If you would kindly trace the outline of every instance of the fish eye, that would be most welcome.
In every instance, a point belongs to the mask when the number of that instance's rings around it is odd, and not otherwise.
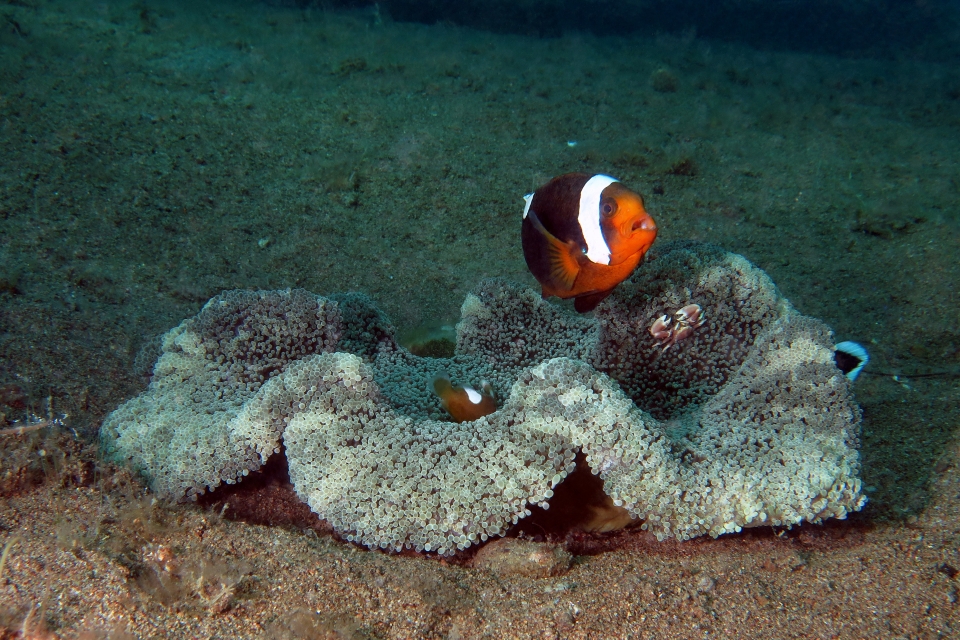
[[[617,210],[617,205],[615,200],[611,199],[605,199],[601,204],[601,213],[603,217],[609,217],[615,214]]]

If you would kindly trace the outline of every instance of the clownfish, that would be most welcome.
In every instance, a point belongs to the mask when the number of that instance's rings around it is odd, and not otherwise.
[[[485,381],[481,383],[481,392],[469,387],[454,387],[447,375],[439,375],[433,379],[433,387],[443,406],[458,423],[476,420],[484,416],[495,412],[497,408],[491,385]]]
[[[609,176],[572,173],[557,177],[524,198],[526,202],[521,231],[523,251],[528,268],[541,284],[543,297],[575,298],[575,309],[582,313],[592,310],[621,282],[630,276],[656,238],[657,225],[645,209],[642,197]]]

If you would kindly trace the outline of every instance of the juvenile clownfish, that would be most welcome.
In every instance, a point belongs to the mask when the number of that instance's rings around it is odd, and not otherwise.
[[[528,268],[541,284],[543,297],[575,298],[575,309],[582,313],[592,310],[621,282],[630,276],[656,238],[657,225],[645,209],[642,197],[609,176],[572,173],[556,177],[532,194],[527,195],[521,231],[523,251]]]
[[[491,385],[485,381],[481,384],[481,392],[469,387],[454,387],[447,375],[439,375],[433,379],[434,390],[439,397],[443,406],[458,423],[476,420],[484,416],[495,412],[497,408]]]
[[[855,342],[845,341],[835,345],[835,352],[834,357],[836,365],[847,378],[852,381],[856,379],[869,361],[869,356],[865,348]]]

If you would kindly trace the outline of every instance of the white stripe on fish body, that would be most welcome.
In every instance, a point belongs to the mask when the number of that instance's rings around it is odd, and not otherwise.
[[[600,203],[602,191],[608,186],[618,180],[609,176],[598,174],[589,179],[581,191],[578,221],[582,233],[587,246],[586,256],[592,263],[609,265],[611,252],[604,238],[600,224]]]
[[[481,394],[472,388],[468,387],[463,387],[463,389],[471,403],[478,404],[482,401],[483,397]]]

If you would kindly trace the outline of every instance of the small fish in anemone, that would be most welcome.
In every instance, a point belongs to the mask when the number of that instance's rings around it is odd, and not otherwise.
[[[838,367],[850,381],[856,380],[869,360],[869,355],[865,348],[856,342],[848,341],[838,343],[835,347],[835,361]]]
[[[610,176],[571,173],[557,177],[527,196],[521,231],[524,256],[529,269],[541,285],[543,297],[555,296],[565,299],[574,298],[575,309],[582,314],[592,310],[613,291],[616,286],[632,274],[656,238],[657,225],[645,209],[643,198]]]
[[[460,387],[454,386],[448,376],[442,374],[435,377],[433,381],[434,391],[440,399],[443,406],[457,423],[473,421],[496,411],[497,406],[490,382],[482,381],[480,392],[470,387]]]

